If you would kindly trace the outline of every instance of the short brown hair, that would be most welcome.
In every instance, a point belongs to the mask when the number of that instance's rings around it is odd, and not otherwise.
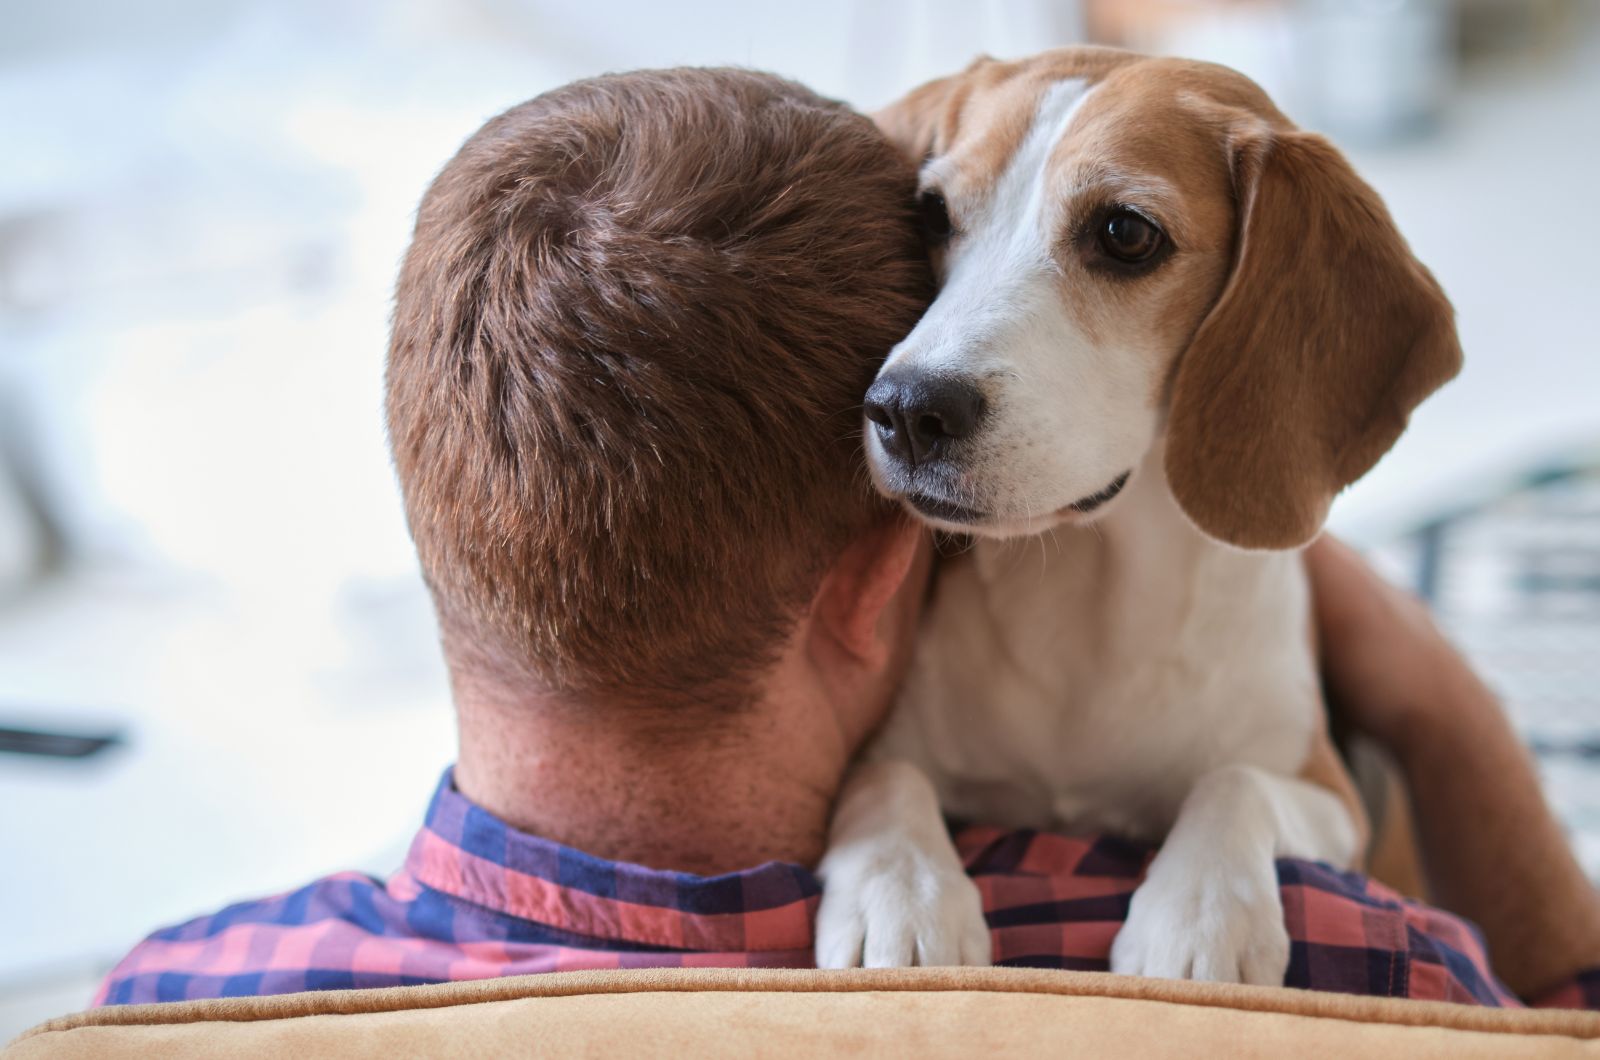
[[[791,82],[744,71],[685,69],[606,76],[556,89],[490,120],[447,165],[425,195],[398,284],[387,380],[387,420],[410,525],[454,667],[476,654],[560,694],[667,703],[740,700],[846,541],[887,517],[860,468],[860,401],[879,363],[925,308],[932,284],[912,213],[914,173],[868,120]]]

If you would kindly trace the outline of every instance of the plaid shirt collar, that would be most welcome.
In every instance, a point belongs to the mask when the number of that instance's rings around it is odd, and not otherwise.
[[[436,789],[422,829],[411,846],[405,873],[422,885],[510,917],[534,921],[590,938],[666,948],[717,952],[803,950],[812,946],[812,924],[821,889],[816,877],[799,865],[770,862],[745,871],[709,877],[607,861],[518,830],[469,801],[453,785],[453,770],[447,770]]]
[[[123,1003],[401,985],[591,968],[808,966],[812,959],[811,926],[820,891],[815,877],[796,865],[770,864],[724,876],[702,877],[604,861],[518,831],[462,797],[446,772],[404,870],[387,880],[340,872],[291,892],[250,901],[158,931],[126,956],[106,979],[96,1003]],[[1360,994],[1507,1005],[1520,1003],[1492,976],[1482,938],[1464,920],[1403,898],[1370,879],[1313,862],[1279,860],[1277,870],[1292,949],[1285,985]],[[1109,836],[1070,836],[973,826],[954,837],[984,900],[996,964],[1101,970],[1151,855],[1150,849]],[[1600,972],[1595,970],[1552,996],[1553,1004],[1594,1007],[1600,995]]]

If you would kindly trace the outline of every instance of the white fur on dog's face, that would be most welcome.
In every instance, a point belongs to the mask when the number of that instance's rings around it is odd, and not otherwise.
[[[1217,202],[1194,203],[1160,167],[1149,165],[1151,123],[1120,152],[1115,129],[1139,118],[1121,106],[1091,111],[1097,89],[1073,78],[1039,85],[1030,123],[1022,137],[971,136],[923,165],[920,190],[944,197],[954,231],[936,255],[941,293],[912,333],[893,350],[879,376],[959,378],[978,387],[986,409],[976,430],[939,459],[911,465],[888,452],[870,423],[867,430],[870,466],[878,486],[936,525],[991,536],[1015,536],[1100,516],[1156,441],[1163,419],[1163,385],[1172,364],[1223,281],[1230,218],[1225,180],[1215,180]],[[1161,228],[1168,242],[1154,266],[1131,273],[1096,257],[1096,228],[1112,208],[1131,208]],[[981,513],[974,517],[948,515],[949,505]]]

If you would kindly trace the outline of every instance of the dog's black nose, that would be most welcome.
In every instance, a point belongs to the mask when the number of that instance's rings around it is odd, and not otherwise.
[[[869,389],[865,401],[865,412],[885,450],[891,455],[913,466],[944,455],[950,444],[968,436],[975,430],[985,408],[983,396],[976,386],[960,377],[891,371],[877,379]]]

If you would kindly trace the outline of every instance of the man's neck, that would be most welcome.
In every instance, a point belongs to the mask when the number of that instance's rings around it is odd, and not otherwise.
[[[831,805],[857,735],[842,732],[818,714],[827,708],[800,695],[753,704],[746,712],[711,720],[690,733],[650,736],[651,721],[616,707],[582,709],[507,695],[504,690],[458,679],[455,688],[461,745],[455,784],[469,799],[517,828],[606,859],[705,875],[736,871],[774,860],[814,866],[824,848]]]

